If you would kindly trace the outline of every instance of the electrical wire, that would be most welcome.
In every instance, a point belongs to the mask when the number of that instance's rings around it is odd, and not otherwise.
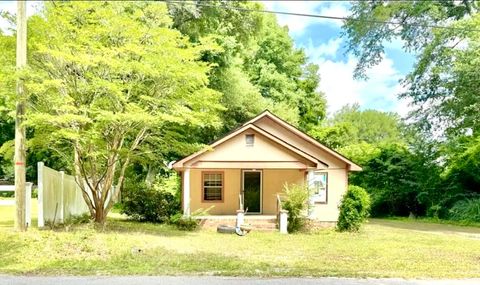
[[[180,4],[193,5],[195,6],[228,9],[235,10],[246,12],[253,12],[274,14],[283,15],[317,18],[335,20],[363,22],[377,24],[397,25],[401,25],[401,22],[385,21],[363,19],[359,19],[344,17],[312,14],[302,13],[286,12],[282,11],[264,10],[259,10],[240,7],[231,6],[225,5],[216,5],[208,4],[201,2],[186,1],[170,0],[161,0],[161,2]],[[407,25],[436,29],[454,30],[469,31],[473,31],[480,32],[480,29],[467,29],[447,26],[443,26],[426,24],[409,24]]]

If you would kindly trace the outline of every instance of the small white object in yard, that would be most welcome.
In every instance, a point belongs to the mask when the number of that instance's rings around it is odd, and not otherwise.
[[[134,254],[139,254],[143,253],[143,250],[140,248],[134,247],[131,249],[131,253]]]

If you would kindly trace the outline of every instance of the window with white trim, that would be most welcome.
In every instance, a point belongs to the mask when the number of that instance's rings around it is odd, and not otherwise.
[[[203,200],[208,201],[220,201],[224,199],[222,199],[223,189],[223,173],[220,172],[216,173],[212,173],[208,172],[210,173],[203,173]]]
[[[316,172],[314,173],[313,184],[313,191],[314,201],[316,202],[325,203],[327,202],[328,180],[328,173],[326,172]]]

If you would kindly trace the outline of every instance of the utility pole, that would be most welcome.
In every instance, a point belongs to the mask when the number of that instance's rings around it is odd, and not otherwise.
[[[25,139],[26,135],[24,123],[26,97],[24,83],[21,79],[17,79],[17,84],[16,88],[17,96],[16,110],[15,131],[15,154],[14,158],[15,164],[15,197],[16,205],[15,228],[18,231],[26,231],[27,228],[26,223],[26,156]],[[19,70],[26,66],[27,58],[27,38],[26,5],[26,1],[17,1],[17,37],[16,64],[17,70]]]

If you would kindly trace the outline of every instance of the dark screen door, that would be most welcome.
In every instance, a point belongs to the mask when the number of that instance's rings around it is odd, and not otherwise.
[[[261,172],[257,171],[243,171],[243,180],[244,202],[244,206],[246,210],[247,208],[249,213],[261,213]]]

